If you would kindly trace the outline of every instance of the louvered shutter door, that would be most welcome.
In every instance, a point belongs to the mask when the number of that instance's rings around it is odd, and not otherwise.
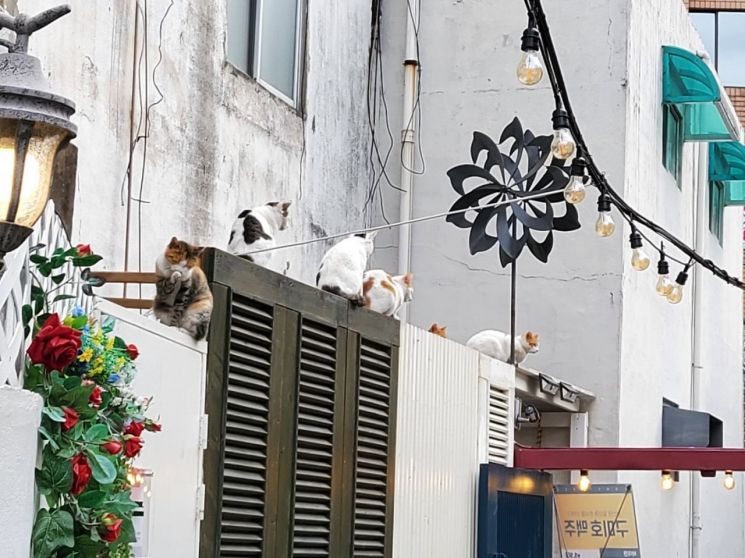
[[[513,427],[510,415],[510,405],[511,395],[510,390],[491,384],[489,390],[488,445],[489,462],[508,465],[509,455],[511,448],[510,431]]]
[[[299,558],[329,556],[331,545],[332,474],[333,470],[335,409],[337,386],[337,328],[304,318],[301,327],[299,375],[298,379],[294,519],[292,537],[292,556]]]
[[[271,306],[235,295],[232,301],[225,419],[224,468],[220,540],[220,557],[262,557],[264,532],[270,380],[272,345],[273,311]]]
[[[389,540],[389,507],[392,501],[389,497],[389,467],[391,454],[394,450],[391,438],[390,422],[391,398],[392,347],[363,338],[360,339],[359,358],[357,429],[357,439],[355,457],[353,557],[385,558],[388,554]]]

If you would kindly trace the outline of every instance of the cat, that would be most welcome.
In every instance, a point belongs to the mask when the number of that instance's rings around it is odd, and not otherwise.
[[[447,339],[447,326],[439,326],[437,323],[433,323],[430,327],[428,331],[433,334]]]
[[[486,330],[478,333],[469,339],[466,344],[469,347],[498,360],[508,363],[510,355],[510,335],[497,330]],[[537,353],[539,350],[539,334],[529,331],[516,338],[515,347],[515,364],[519,364],[523,362],[529,353]]]
[[[292,202],[269,202],[269,203],[250,209],[243,210],[236,219],[231,230],[228,246],[228,251],[233,254],[242,257],[263,267],[268,267],[275,252],[269,251],[253,254],[249,253],[256,250],[263,250],[276,247],[275,237],[278,232],[287,229],[289,207]]]
[[[205,339],[213,307],[213,298],[205,275],[200,266],[200,257],[204,249],[192,245],[173,237],[163,253],[156,260],[156,295],[153,306],[153,313],[158,320],[167,325],[184,329],[196,340]]]
[[[352,235],[339,242],[326,252],[321,262],[316,279],[316,285],[323,290],[348,299],[356,306],[363,306],[365,302],[363,292],[363,276],[368,260],[374,249],[375,232]]]
[[[399,312],[404,303],[410,302],[413,298],[413,274],[409,273],[393,277],[381,269],[366,271],[363,276],[363,285],[364,307],[381,314],[399,319]]]

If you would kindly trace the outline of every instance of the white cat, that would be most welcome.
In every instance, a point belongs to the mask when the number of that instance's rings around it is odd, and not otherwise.
[[[413,273],[396,276],[392,276],[383,270],[377,269],[365,272],[363,276],[363,284],[364,306],[373,311],[399,319],[399,312],[404,303],[410,302],[413,298]]]
[[[264,205],[242,211],[238,216],[233,225],[228,246],[228,251],[235,255],[243,257],[263,267],[268,267],[275,252],[271,251],[249,254],[256,250],[261,250],[276,247],[275,237],[278,232],[286,229],[288,220],[288,209],[292,202],[270,202]]]
[[[348,299],[354,304],[360,306],[364,305],[363,286],[363,276],[368,260],[374,249],[375,232],[364,234],[352,235],[339,242],[326,252],[322,260],[316,279],[316,285],[326,291]]]
[[[469,339],[465,345],[491,357],[506,363],[509,362],[510,352],[510,335],[497,330],[485,330],[478,333]],[[524,361],[528,353],[537,353],[539,350],[539,334],[529,331],[516,338],[515,345],[515,364],[519,364]]]

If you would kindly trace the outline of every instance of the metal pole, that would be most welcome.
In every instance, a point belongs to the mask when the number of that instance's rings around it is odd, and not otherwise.
[[[515,364],[515,348],[516,326],[516,281],[517,275],[516,268],[517,260],[515,257],[511,264],[511,296],[510,333],[511,337],[510,358],[509,360],[510,364]],[[517,224],[517,220],[513,213],[513,237],[516,237]]]

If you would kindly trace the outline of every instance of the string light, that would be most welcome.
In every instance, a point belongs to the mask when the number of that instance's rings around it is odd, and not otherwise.
[[[564,190],[564,197],[567,202],[571,204],[579,204],[585,199],[586,193],[586,188],[585,183],[587,162],[581,157],[576,157],[572,162],[570,174],[570,179]]]
[[[580,470],[580,477],[578,481],[577,486],[578,490],[582,492],[587,492],[591,488],[592,484],[590,480],[588,470]]]
[[[683,297],[683,288],[687,281],[688,277],[687,271],[688,267],[687,266],[684,270],[679,273],[673,286],[670,292],[667,296],[667,300],[672,304],[676,304],[680,303]]]
[[[576,148],[576,144],[572,135],[569,129],[569,120],[567,112],[562,108],[558,108],[553,112],[552,119],[554,132],[551,147],[552,155],[556,158],[562,160],[566,160],[574,155]]]
[[[540,47],[539,33],[532,21],[529,27],[523,32],[521,48],[522,52],[516,71],[518,79],[523,85],[532,86],[540,82],[543,76],[544,71],[542,63],[538,52]]]
[[[726,490],[734,490],[736,483],[733,475],[733,471],[727,470],[724,474],[723,484]]]
[[[674,479],[671,470],[663,470],[661,476],[660,482],[662,490],[669,490],[673,488],[674,484]]]
[[[669,279],[669,265],[665,257],[664,251],[660,249],[660,259],[658,262],[658,279],[656,285],[656,292],[660,295],[665,297],[669,296],[674,286],[673,282]]]
[[[598,197],[598,218],[595,225],[595,229],[597,234],[602,237],[608,237],[612,235],[615,230],[615,224],[610,214],[611,204],[610,197],[604,192]]]
[[[633,269],[640,271],[644,271],[650,266],[650,258],[642,248],[643,244],[641,235],[637,230],[633,223],[631,223],[632,232],[631,233],[629,239],[632,250],[632,257],[631,262]]]

